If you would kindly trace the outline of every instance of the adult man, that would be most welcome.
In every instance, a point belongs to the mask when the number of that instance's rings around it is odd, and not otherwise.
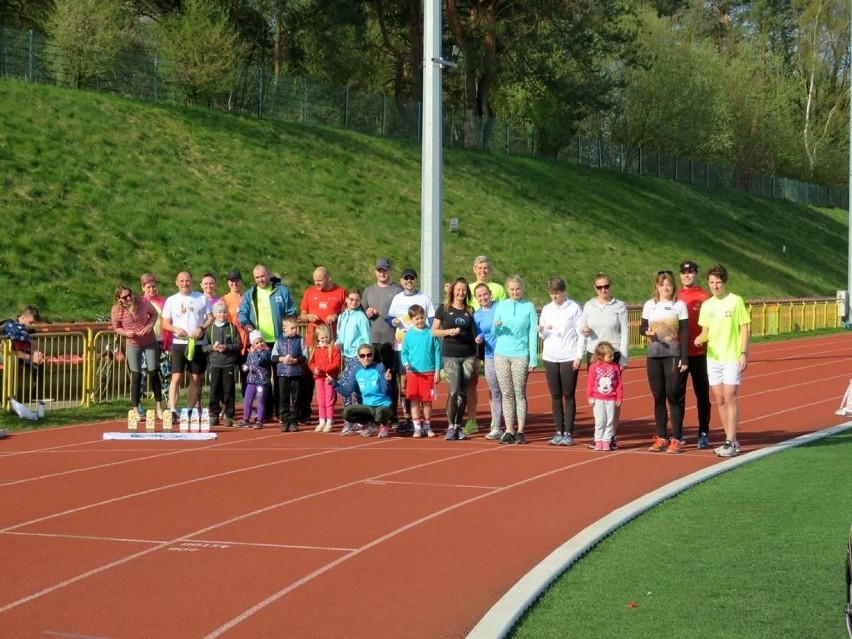
[[[488,287],[492,294],[492,301],[495,303],[507,299],[507,294],[504,286],[496,282],[489,281],[492,268],[489,258],[483,254],[475,258],[473,265],[473,272],[476,278],[475,282],[471,284],[471,290],[475,290],[476,286],[481,283],[485,283]],[[471,304],[475,310],[479,308],[479,302],[474,298],[471,302]]]
[[[412,305],[417,304],[424,308],[430,326],[436,312],[431,298],[426,294],[419,291],[417,287],[417,272],[411,268],[407,268],[402,271],[400,282],[403,290],[392,299],[388,313],[387,322],[395,331],[394,349],[395,353],[394,366],[394,374],[398,380],[404,412],[404,422],[397,430],[406,431],[413,430],[413,425],[411,421],[410,404],[405,397],[406,379],[400,356],[404,334],[412,324],[412,320],[408,315],[408,310]]]
[[[256,329],[260,331],[267,346],[272,349],[277,338],[281,334],[283,318],[296,315],[296,307],[288,288],[280,283],[273,285],[269,271],[265,265],[259,264],[252,269],[255,285],[245,291],[238,312],[238,323],[247,334]],[[271,392],[264,393],[265,397],[266,415],[273,415],[273,408],[278,406],[274,383]]]
[[[707,372],[706,344],[697,345],[693,342],[701,331],[698,321],[701,304],[711,296],[697,282],[698,264],[691,260],[685,260],[680,265],[680,277],[682,288],[678,294],[677,299],[686,305],[688,314],[688,371],[680,377],[681,383],[679,394],[682,403],[681,410],[684,411],[687,380],[691,376],[693,391],[696,399],[698,419],[698,433],[697,448],[702,449],[709,448],[709,434],[711,414],[711,405]]]
[[[239,270],[233,269],[228,274],[227,279],[229,292],[222,296],[221,300],[226,304],[228,321],[237,327],[241,345],[241,351],[238,358],[239,363],[238,368],[243,396],[245,392],[245,378],[246,372],[242,368],[248,348],[248,334],[239,322],[239,309],[242,302],[244,289],[242,277]]]
[[[717,264],[708,271],[708,285],[713,296],[702,304],[699,314],[699,323],[702,330],[694,342],[696,346],[707,342],[707,362],[709,383],[717,403],[717,407],[725,433],[726,440],[724,444],[713,451],[720,457],[732,457],[739,453],[740,447],[737,437],[739,414],[737,393],[742,373],[747,369],[750,318],[741,297],[726,291],[728,272],[723,265]]]
[[[387,370],[394,371],[394,330],[387,321],[389,311],[393,298],[404,290],[397,282],[391,281],[392,264],[388,258],[378,258],[375,264],[375,272],[376,282],[366,287],[362,294],[362,305],[370,322],[371,332],[371,340],[374,353]],[[389,393],[392,400],[392,420],[396,425],[399,399],[398,380],[393,376],[389,384]]]
[[[170,331],[173,335],[170,353],[172,371],[169,390],[168,405],[172,412],[176,410],[184,372],[189,370],[191,377],[187,399],[188,407],[201,409],[199,403],[201,387],[206,366],[206,357],[200,348],[195,348],[196,341],[200,341],[205,331],[213,322],[212,308],[203,294],[192,290],[192,275],[187,271],[182,271],[177,275],[176,282],[178,292],[167,299],[163,308],[161,326],[163,330]]]
[[[337,320],[345,304],[346,292],[343,288],[333,283],[327,268],[323,266],[318,266],[313,273],[313,286],[306,289],[302,298],[300,320],[309,323],[306,341],[309,347],[314,347],[314,331],[317,325],[324,324],[330,328],[331,332],[332,344],[335,339]],[[314,379],[312,374],[304,374],[302,378],[299,395],[299,421],[305,423],[309,420],[314,387]]]

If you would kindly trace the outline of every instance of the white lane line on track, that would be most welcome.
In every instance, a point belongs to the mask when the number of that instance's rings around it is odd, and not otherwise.
[[[204,639],[215,639],[286,595],[345,562],[413,528],[439,517],[476,502],[559,473],[603,459],[602,457],[596,457],[545,472],[492,490],[438,510],[399,527],[324,565],[269,596],[205,636]]]
[[[90,541],[155,545],[169,544],[174,542],[163,540],[136,539],[102,536],[48,533],[10,532],[5,534],[10,536],[65,539],[83,541]],[[281,549],[316,550],[323,551],[348,552],[354,549],[350,547],[331,547],[311,545],[287,544],[280,544],[226,540],[214,540],[194,538],[187,544],[197,544],[201,546],[205,544],[224,546],[259,547]]]
[[[351,483],[343,484],[289,499],[241,514],[181,536],[89,570],[6,604],[0,608],[1,613],[62,589],[95,575],[125,564],[181,542],[190,541],[213,530],[292,504],[339,491],[359,483],[376,480],[443,462],[481,454],[494,449],[484,448],[451,457],[410,466],[359,480]],[[555,472],[559,472],[581,464],[573,464],[539,476],[543,477]],[[76,512],[92,506],[86,506],[70,512]],[[362,547],[352,552],[362,552],[366,547]],[[522,485],[527,480],[515,484]],[[581,463],[588,463],[593,460],[587,460]],[[11,530],[21,525],[6,529]],[[42,518],[50,519],[54,516]],[[494,494],[490,491],[487,495]]]

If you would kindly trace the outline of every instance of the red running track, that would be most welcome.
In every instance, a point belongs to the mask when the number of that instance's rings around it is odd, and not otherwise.
[[[18,433],[0,443],[0,528],[3,586],[0,590],[0,637],[148,638],[375,637],[463,637],[503,593],[557,546],[610,511],[674,479],[723,461],[695,447],[695,412],[689,396],[686,432],[692,445],[681,456],[646,452],[653,431],[652,404],[641,359],[628,367],[618,452],[598,453],[586,449],[592,430],[591,409],[581,401],[575,447],[548,447],[552,428],[544,379],[539,373],[530,379],[529,445],[505,446],[478,437],[460,442],[394,437],[384,440],[300,432],[226,430],[213,442],[102,441],[102,432],[123,429],[122,421]],[[841,335],[754,346],[741,391],[741,441],[746,451],[840,423],[833,414],[852,374],[852,336]],[[719,440],[718,422],[714,413],[715,441]]]

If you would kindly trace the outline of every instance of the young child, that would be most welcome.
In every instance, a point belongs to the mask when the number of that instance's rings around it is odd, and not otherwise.
[[[311,350],[308,367],[314,377],[319,418],[315,432],[331,432],[333,427],[333,413],[336,396],[332,381],[337,378],[341,368],[341,354],[336,345],[332,343],[331,329],[325,323],[315,326],[314,335],[315,345]]]
[[[362,295],[360,290],[356,288],[347,290],[346,309],[338,316],[335,342],[341,352],[342,360],[342,370],[338,379],[343,386],[351,385],[354,375],[361,367],[358,360],[357,353],[358,347],[363,343],[371,343],[371,323],[361,305],[362,301]],[[356,391],[352,396],[342,396],[344,410],[350,403],[360,403],[361,399]],[[344,428],[348,425],[344,422]]]
[[[218,426],[220,410],[224,407],[224,422],[227,427],[233,426],[235,409],[235,370],[242,347],[240,336],[235,326],[228,321],[227,316],[228,310],[225,302],[219,301],[213,305],[214,322],[205,333],[201,342],[201,349],[207,356],[210,385],[209,410],[211,415],[211,426]]]
[[[276,340],[271,353],[271,360],[276,366],[276,380],[279,402],[279,408],[278,412],[281,425],[281,432],[294,432],[298,431],[297,411],[300,387],[304,364],[307,362],[307,349],[305,339],[298,334],[298,325],[296,317],[285,317],[282,322],[282,333]]]
[[[264,401],[270,380],[270,375],[271,352],[264,341],[262,334],[259,330],[253,330],[249,335],[249,341],[251,345],[246,357],[246,362],[243,366],[243,370],[247,372],[246,383],[246,391],[243,410],[243,419],[240,425],[243,429],[248,427],[253,401],[257,396],[257,418],[254,428],[259,430],[263,428],[265,408]]]
[[[601,341],[596,346],[588,371],[588,377],[586,395],[589,403],[593,408],[595,423],[594,444],[588,447],[598,451],[611,451],[611,439],[616,425],[617,409],[622,404],[623,390],[620,367],[615,361],[615,349],[609,342]]]
[[[375,433],[378,425],[378,437],[385,438],[389,436],[392,416],[391,399],[388,393],[392,372],[385,368],[383,364],[374,360],[374,353],[371,343],[364,343],[359,346],[357,353],[361,367],[357,372],[351,384],[344,386],[330,377],[327,378],[337,392],[343,395],[352,393],[356,387],[360,391],[363,403],[350,405],[343,410],[343,418],[350,426],[348,431],[345,427],[342,435],[352,435],[355,431],[353,424],[362,424],[361,437],[368,437]]]
[[[408,315],[413,324],[406,333],[403,339],[401,354],[401,362],[407,377],[405,394],[410,403],[414,432],[413,437],[418,438],[423,436],[434,437],[435,435],[431,427],[431,418],[432,404],[436,395],[436,385],[439,380],[441,367],[441,342],[433,336],[427,322],[425,310],[422,306],[415,304],[408,309]]]

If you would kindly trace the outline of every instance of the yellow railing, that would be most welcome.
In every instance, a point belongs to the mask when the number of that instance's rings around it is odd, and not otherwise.
[[[44,364],[35,366],[17,357],[9,340],[3,340],[0,346],[3,362],[0,378],[0,402],[8,410],[10,397],[35,410],[38,401],[49,401],[51,408],[77,406],[116,400],[130,400],[130,378],[124,357],[125,340],[106,327],[82,327],[78,330],[72,325],[63,331],[37,332],[32,335],[32,350],[44,353]],[[814,299],[750,301],[747,305],[751,318],[751,336],[767,336],[841,327],[842,321],[842,303],[834,299]],[[641,307],[630,307],[629,312],[630,348],[641,348],[645,344],[639,333]],[[300,326],[300,333],[305,335],[305,326]]]

